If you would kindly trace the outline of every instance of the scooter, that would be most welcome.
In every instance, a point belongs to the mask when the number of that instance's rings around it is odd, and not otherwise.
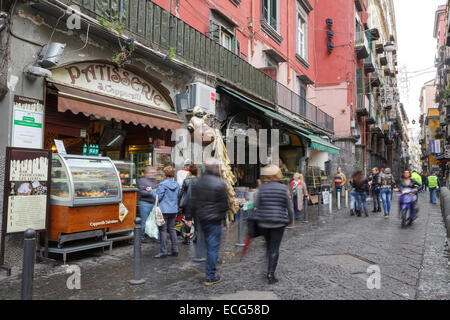
[[[413,219],[410,218],[411,210],[414,209],[415,203],[416,202],[415,195],[417,191],[416,189],[408,188],[403,188],[401,192],[401,194],[399,198],[400,209],[399,216],[401,220],[401,227],[403,228],[412,224],[413,220]],[[416,213],[417,215],[417,210]]]

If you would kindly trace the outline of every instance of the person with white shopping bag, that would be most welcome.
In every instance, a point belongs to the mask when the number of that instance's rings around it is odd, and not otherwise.
[[[164,180],[159,183],[157,190],[153,193],[158,202],[155,206],[155,219],[160,231],[160,252],[153,257],[159,259],[169,256],[178,256],[178,251],[177,236],[175,228],[175,221],[178,210],[178,197],[180,190],[179,184],[174,180],[175,170],[172,166],[168,166],[163,169],[164,175]],[[167,234],[168,232],[171,240],[172,249],[170,253],[168,253],[167,246]],[[161,215],[156,211],[160,209],[164,220],[164,224],[158,216]]]

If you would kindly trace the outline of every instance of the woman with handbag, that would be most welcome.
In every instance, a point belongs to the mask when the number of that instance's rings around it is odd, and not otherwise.
[[[163,169],[164,175],[164,180],[160,182],[155,194],[159,203],[159,207],[163,215],[165,223],[160,226],[160,252],[153,257],[159,259],[169,256],[178,256],[178,251],[177,236],[175,228],[175,221],[178,210],[178,198],[180,187],[178,183],[174,180],[175,170],[172,166],[167,166]],[[168,255],[167,248],[167,233],[169,233],[173,250]]]
[[[272,284],[278,281],[275,277],[274,273],[278,262],[279,254],[279,250],[285,227],[293,222],[294,216],[293,206],[288,188],[281,183],[282,174],[280,168],[274,165],[269,165],[261,169],[261,174],[263,182],[258,191],[255,201],[256,212],[251,219],[256,222],[258,233],[264,235],[266,241],[268,261],[268,271],[267,275],[268,283]]]
[[[380,195],[381,188],[380,187],[380,175],[378,169],[376,167],[372,169],[372,176],[370,182],[370,188],[373,198],[373,203],[374,207],[372,212],[381,212]]]
[[[297,220],[299,219],[302,212],[304,208],[304,201],[305,197],[309,197],[306,184],[304,181],[303,175],[300,173],[295,173],[294,175],[294,179],[291,183],[291,196],[293,199],[295,218]]]

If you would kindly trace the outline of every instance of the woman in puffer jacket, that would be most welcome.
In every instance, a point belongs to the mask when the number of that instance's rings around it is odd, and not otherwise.
[[[381,189],[380,194],[383,206],[384,214],[384,218],[388,218],[390,214],[391,202],[391,197],[392,191],[395,186],[395,181],[393,176],[392,176],[390,168],[385,168],[384,172],[380,174],[380,178],[381,182],[380,185]]]
[[[287,225],[293,222],[294,216],[293,203],[291,200],[288,188],[280,182],[282,177],[281,171],[279,167],[274,165],[265,166],[261,171],[262,183],[256,196],[255,202],[256,212],[253,219],[256,220],[259,232],[265,237],[267,247],[268,265],[268,271],[267,275],[268,283],[272,284],[278,281],[275,277],[274,273],[278,262],[279,254],[279,250],[284,231]]]

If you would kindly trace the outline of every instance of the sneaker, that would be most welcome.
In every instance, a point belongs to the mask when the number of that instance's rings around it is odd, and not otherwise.
[[[389,215],[388,214],[384,214],[384,218],[389,218]]]
[[[193,261],[196,262],[205,262],[206,260],[206,258],[194,258]]]
[[[153,257],[156,259],[158,259],[167,258],[167,254],[163,253],[159,253]]]
[[[215,284],[221,281],[221,277],[216,275],[213,279],[207,279],[205,283],[206,286],[210,286]]]
[[[147,238],[143,238],[142,240],[141,238],[141,243],[150,243],[151,241],[151,239]]]
[[[177,257],[178,256],[178,252],[172,252],[167,255],[170,256]]]

